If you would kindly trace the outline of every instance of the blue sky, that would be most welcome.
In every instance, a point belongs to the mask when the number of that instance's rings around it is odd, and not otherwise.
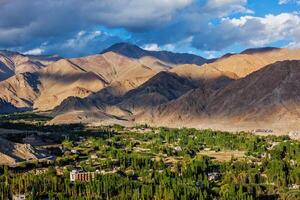
[[[111,45],[117,42],[130,42],[150,50],[166,50],[178,52],[188,52],[211,58],[230,52],[234,53],[250,48],[269,46],[295,48],[300,48],[300,0],[112,0],[0,0],[0,48],[18,51],[29,54],[57,54],[67,57],[83,56],[97,53]]]

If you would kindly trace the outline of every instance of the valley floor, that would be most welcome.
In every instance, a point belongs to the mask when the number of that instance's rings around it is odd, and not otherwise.
[[[20,116],[1,116],[1,137],[14,144],[30,145],[33,153],[43,151],[45,158],[29,160],[25,159],[12,166],[4,166],[0,167],[0,199],[10,199],[14,195],[23,194],[29,199],[152,199],[294,199],[300,199],[300,142],[292,139],[288,136],[273,136],[266,133],[262,136],[243,132],[235,133],[187,128],[155,128],[144,125],[127,128],[119,125],[101,126],[85,126],[81,124],[52,126],[45,125],[48,119],[33,115],[22,115]],[[74,183],[70,178],[70,173],[88,173],[85,180],[78,179]]]

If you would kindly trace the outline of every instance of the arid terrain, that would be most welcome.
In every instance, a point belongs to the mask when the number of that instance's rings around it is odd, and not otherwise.
[[[10,113],[18,111],[32,111],[45,114],[55,118],[47,124],[80,123],[85,123],[93,125],[110,124],[121,124],[131,126],[137,124],[148,124],[156,126],[208,128],[235,131],[254,131],[259,129],[263,132],[267,132],[275,134],[285,134],[300,130],[299,98],[300,90],[300,60],[300,49],[265,48],[245,50],[239,54],[228,54],[218,59],[210,60],[191,54],[180,54],[163,51],[147,51],[137,46],[125,43],[120,43],[112,46],[99,54],[78,58],[56,60],[58,57],[39,57],[25,56],[21,54],[4,52],[2,65],[6,68],[13,68],[14,72],[4,75],[0,84],[0,101],[1,113]],[[38,63],[40,67],[28,67],[28,61]]]
[[[206,200],[300,200],[300,0],[108,0],[0,0],[0,200]]]

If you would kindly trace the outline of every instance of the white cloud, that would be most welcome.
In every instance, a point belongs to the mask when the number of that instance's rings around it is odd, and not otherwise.
[[[286,4],[290,2],[290,0],[279,0],[278,4],[279,2],[279,5]]]
[[[296,41],[300,40],[300,16],[296,14],[284,13],[277,15],[273,15],[271,14],[264,17],[259,17],[245,16],[238,19],[228,19],[223,22],[227,25],[232,25],[239,28],[238,33],[242,34],[245,38],[244,43],[248,43],[255,46],[262,46],[267,45],[273,42],[286,39],[290,39]],[[248,30],[252,32],[244,32],[244,30]]]
[[[210,59],[217,58],[219,55],[217,51],[206,51],[204,52],[207,58]]]
[[[75,37],[68,40],[63,44],[63,46],[71,48],[82,48],[88,44],[88,43],[92,41],[96,38],[101,36],[103,32],[99,31],[88,32],[84,31],[80,31],[80,33],[79,31]]]
[[[244,13],[253,14],[254,12],[246,7],[247,3],[247,0],[208,0],[206,5],[205,8],[206,10],[211,12],[212,10],[215,14],[217,10],[218,11],[220,16],[225,16],[229,14],[227,13],[233,13],[231,12],[238,13]]]
[[[300,4],[300,0],[279,0],[278,3],[280,5],[282,5],[290,3],[295,3]]]
[[[287,48],[296,49],[300,48],[300,41],[298,42],[291,42],[286,46]]]
[[[175,51],[182,47],[190,46],[207,51],[217,51],[236,44],[251,46],[260,46],[267,45],[273,42],[285,39],[293,46],[299,43],[299,15],[295,13],[284,13],[277,15],[267,15],[263,17],[253,17],[254,12],[247,5],[247,0],[113,0],[66,0],[62,1],[54,0],[13,0],[0,0],[0,3],[5,2],[0,8],[0,48],[19,48],[23,51],[37,49],[34,47],[42,47],[47,51],[51,47],[51,53],[55,52],[55,48],[65,52],[73,52],[78,53],[86,52],[91,53],[91,49],[98,52],[100,44],[108,44],[105,39],[112,43],[121,38],[108,37],[109,33],[94,31],[99,26],[107,28],[121,28],[129,33],[129,41],[137,42],[148,49],[155,50],[163,49]],[[300,0],[282,0],[278,3],[297,2]],[[247,15],[237,18],[230,18],[237,13]],[[21,19],[18,13],[23,13]],[[25,14],[24,10],[31,10]],[[46,41],[47,45],[40,45]]]
[[[269,14],[263,17],[247,16],[243,16],[239,18],[223,18],[219,26],[213,27],[204,32],[198,34],[193,41],[193,43],[197,48],[207,50],[221,50],[228,47],[236,45],[247,47],[259,47],[272,45],[272,43],[280,41],[285,41],[291,44],[289,46],[294,46],[300,42],[300,15],[293,13],[282,13],[278,15]]]
[[[45,49],[41,48],[36,48],[29,50],[23,53],[26,55],[40,55],[44,53],[45,51]]]
[[[153,43],[151,44],[147,44],[143,46],[143,49],[150,51],[157,51],[161,50],[159,46],[158,45],[158,44]]]
[[[127,0],[117,0],[113,1],[109,0],[101,0],[103,1],[92,0],[83,4],[82,12],[85,18],[98,23],[105,24],[108,26],[117,27],[122,26],[131,29],[136,29],[154,26],[159,26],[163,23],[165,23],[173,19],[176,11],[183,9],[195,1],[196,0],[141,0],[137,1]]]

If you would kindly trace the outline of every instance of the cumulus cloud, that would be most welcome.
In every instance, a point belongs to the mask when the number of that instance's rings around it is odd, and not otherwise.
[[[71,48],[81,48],[85,46],[91,41],[95,40],[96,38],[101,36],[102,35],[101,31],[85,32],[87,31],[81,31],[77,33],[75,37],[67,40],[63,45],[63,46]]]
[[[144,0],[140,1],[124,0],[88,0],[32,0],[0,0],[0,48],[13,48],[19,47],[31,49],[46,41],[60,43],[67,40],[75,34],[82,30],[90,30],[97,26],[113,27],[122,28],[132,31],[142,31],[152,29],[150,28],[161,26],[173,20],[176,15],[176,12],[191,4],[195,0]]]
[[[193,43],[197,48],[209,50],[221,50],[231,45],[238,44],[244,46],[252,47],[254,46],[259,47],[268,45],[278,41],[287,40],[292,44],[297,44],[300,39],[300,15],[293,13],[283,13],[278,15],[274,15],[270,14],[263,17],[245,16],[238,18],[224,18],[219,26],[214,27],[203,33],[198,34],[193,42]]]
[[[29,37],[43,37],[58,36],[68,32],[77,31],[95,25],[99,24],[110,27],[121,27],[129,29],[142,29],[157,25],[171,20],[176,10],[183,8],[191,3],[193,0],[145,0],[141,1],[123,0],[92,0],[88,1],[82,0],[25,0],[11,0],[4,3],[0,8],[0,23],[1,43],[9,42],[13,37],[21,42]]]
[[[103,48],[116,42],[127,41],[136,43],[147,49],[156,50],[162,49],[175,50],[189,46],[210,52],[221,50],[235,44],[254,46],[266,45],[275,41],[289,38],[290,46],[296,46],[299,42],[299,20],[299,16],[294,13],[285,13],[277,15],[267,15],[263,17],[254,17],[254,11],[248,8],[246,0],[113,0],[26,0],[0,0],[0,48],[18,49],[23,52],[40,53],[57,53],[66,56],[79,56],[99,52]],[[124,31],[130,35],[125,38],[116,34],[110,34],[115,28]],[[288,2],[280,0],[281,5]],[[236,16],[247,15],[240,17]]]
[[[300,0],[279,0],[278,3],[280,5],[282,5],[290,3],[295,3],[300,4]]]
[[[195,0],[141,0],[137,1],[127,0],[116,0],[112,2],[111,0],[92,0],[83,6],[82,10],[86,19],[109,26],[116,27],[124,27],[130,29],[139,29],[150,28],[158,26],[171,20],[176,12],[177,11],[184,8],[192,3]]]
[[[209,0],[207,1],[194,1],[191,5],[187,7],[181,12],[177,13],[177,17],[170,23],[168,23],[156,29],[153,29],[149,32],[134,33],[134,37],[137,38],[140,43],[158,43],[159,46],[174,46],[178,47],[178,43],[182,47],[182,42],[188,38],[192,38],[198,35],[203,34],[214,27],[211,21],[232,15],[233,14],[238,14],[236,13],[249,14],[254,12],[247,8],[247,0]],[[192,40],[188,41],[191,45]],[[173,49],[177,50],[175,47]]]
[[[36,48],[29,50],[23,53],[26,55],[39,55],[43,54],[45,50],[42,48]]]
[[[141,47],[144,49],[150,51],[158,51],[162,49],[158,46],[158,44],[153,43],[151,44],[147,44]]]
[[[212,0],[208,1],[205,7],[206,12],[211,12],[216,13],[217,10],[220,16],[225,16],[233,12],[240,13],[246,13],[250,14],[255,12],[251,10],[246,7],[247,1],[248,0]]]

